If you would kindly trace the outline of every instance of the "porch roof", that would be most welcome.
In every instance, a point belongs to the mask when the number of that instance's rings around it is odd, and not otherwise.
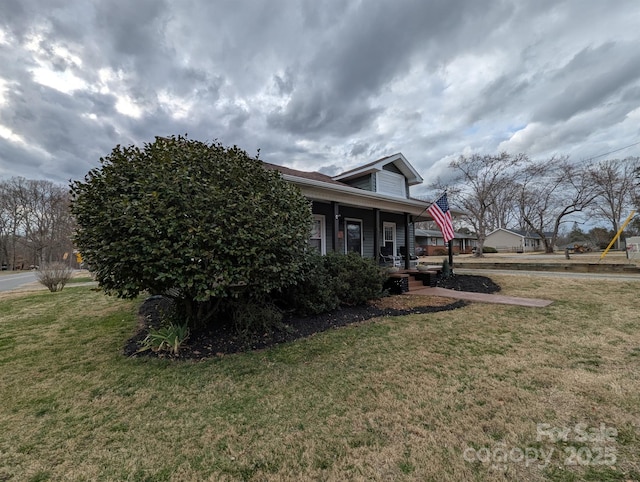
[[[443,238],[443,234],[440,230],[420,229],[419,228],[415,230],[415,237],[424,237]],[[477,239],[477,236],[474,234],[467,234],[458,232],[454,232],[455,239]]]
[[[426,210],[431,204],[414,198],[400,198],[365,190],[351,186],[321,173],[301,171],[272,164],[264,163],[266,169],[278,170],[284,179],[297,185],[305,196],[313,200],[329,202],[334,201],[342,204],[371,209],[377,208],[384,211],[410,214],[414,216],[414,221],[431,219]]]
[[[401,153],[397,153],[358,167],[334,176],[333,179],[338,181],[352,179],[367,174],[383,170],[383,167],[388,164],[393,164],[405,177],[410,186],[420,184],[423,182],[423,178],[419,174]]]
[[[486,235],[489,236],[499,231],[509,233],[523,238],[530,239],[542,239],[540,235],[532,231],[521,230],[502,228],[498,228]],[[551,237],[552,233],[548,232],[544,232],[546,237]]]

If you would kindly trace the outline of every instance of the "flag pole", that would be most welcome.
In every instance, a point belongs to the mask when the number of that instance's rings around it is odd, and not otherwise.
[[[449,266],[452,273],[453,267],[453,238],[448,241],[448,256]],[[447,189],[445,189],[444,195],[447,195]]]
[[[427,208],[427,211],[438,226],[443,235],[443,240],[448,243],[448,265],[451,269],[453,265],[453,245],[451,241],[455,238],[455,234],[453,230],[451,211],[450,210],[447,198],[447,190],[445,189],[444,193],[433,203]]]
[[[452,274],[453,266],[453,243],[452,245],[453,238],[448,241],[448,261],[451,272]],[[444,190],[444,195],[447,195],[447,189]]]

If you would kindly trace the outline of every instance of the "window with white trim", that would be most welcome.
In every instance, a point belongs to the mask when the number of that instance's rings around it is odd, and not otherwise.
[[[396,246],[396,223],[384,222],[383,225],[383,245],[385,249],[385,252],[390,254],[394,256],[397,255]]]
[[[363,229],[362,220],[356,219],[351,219],[347,218],[345,221],[345,253],[353,252],[362,255],[363,253]]]
[[[323,215],[313,214],[313,222],[309,241],[309,245],[313,248],[317,249],[319,253],[323,255],[326,254],[326,235],[325,216]]]

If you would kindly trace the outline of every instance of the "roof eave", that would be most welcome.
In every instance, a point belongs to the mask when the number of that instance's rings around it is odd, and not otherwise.
[[[373,163],[345,172],[333,177],[332,179],[338,181],[343,181],[353,179],[368,174],[381,171],[383,166],[392,163],[400,161],[400,166],[396,166],[400,169],[407,180],[410,186],[421,184],[424,180],[419,174],[401,153],[398,153],[393,155],[385,157]]]
[[[420,216],[426,219],[430,216],[425,212],[429,204],[423,201],[410,198],[398,198],[360,189],[358,188],[336,184],[332,184],[285,174],[282,174],[282,178],[297,185],[302,188],[314,188],[333,193],[337,193],[354,198],[353,203],[357,205],[356,199],[365,199],[372,208],[376,204],[383,205],[397,212],[407,212],[411,214]],[[332,196],[328,195],[322,200],[331,200]]]

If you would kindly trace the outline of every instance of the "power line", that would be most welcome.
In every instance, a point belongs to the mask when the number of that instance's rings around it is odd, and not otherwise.
[[[590,161],[600,157],[606,156],[613,153],[635,146],[640,144],[640,141],[630,145],[602,154],[585,159],[585,161]]]

